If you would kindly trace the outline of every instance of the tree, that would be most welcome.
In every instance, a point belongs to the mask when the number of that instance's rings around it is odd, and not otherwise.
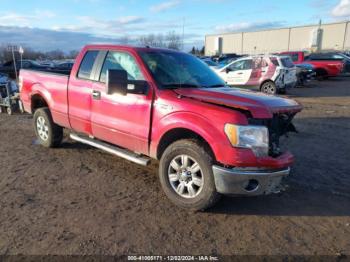
[[[197,51],[195,47],[193,46],[190,52],[191,54],[196,55]]]
[[[200,55],[204,56],[205,54],[205,46],[203,46],[200,52]]]
[[[129,42],[129,37],[126,35],[119,40],[120,44],[127,45]]]
[[[181,48],[182,43],[181,42],[181,38],[177,33],[176,35],[175,31],[172,31],[168,33],[166,39],[167,43],[167,47],[170,49],[180,50]]]
[[[180,36],[173,31],[169,32],[168,32],[166,36],[160,33],[156,35],[155,34],[151,34],[145,35],[140,37],[139,40],[140,45],[145,46],[174,49],[179,50],[181,47],[181,40]]]
[[[68,59],[74,59],[78,56],[79,52],[78,50],[72,50],[67,54],[69,55],[65,57]]]

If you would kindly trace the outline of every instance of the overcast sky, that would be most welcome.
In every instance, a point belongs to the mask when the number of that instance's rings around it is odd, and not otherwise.
[[[185,27],[185,40],[187,49],[193,45],[200,47],[204,45],[204,36],[211,33],[245,31],[308,24],[316,24],[321,18],[323,22],[332,22],[342,20],[350,20],[350,0],[271,0],[267,1],[261,0],[156,0],[131,0],[127,1],[119,0],[62,0],[58,1],[38,0],[15,1],[11,0],[0,0],[0,44],[16,43],[42,50],[50,50],[58,48],[66,50],[77,49],[87,43],[117,42],[126,36],[130,39],[138,39],[140,35],[151,33],[164,33],[173,30],[182,35],[183,23]]]

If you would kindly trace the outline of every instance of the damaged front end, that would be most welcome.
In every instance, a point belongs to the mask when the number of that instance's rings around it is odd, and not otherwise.
[[[274,157],[279,157],[283,153],[280,144],[280,140],[282,136],[288,136],[288,133],[291,132],[297,133],[298,132],[295,127],[292,121],[296,114],[295,112],[285,113],[274,113],[272,119],[259,119],[249,118],[248,120],[249,124],[254,125],[262,125],[267,127],[269,132],[269,156]]]

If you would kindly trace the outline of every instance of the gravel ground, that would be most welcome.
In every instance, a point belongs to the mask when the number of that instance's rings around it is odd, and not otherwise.
[[[57,149],[46,149],[36,144],[30,115],[0,115],[0,255],[22,254],[29,255],[123,255],[128,254],[181,255],[217,254],[222,255],[330,255],[335,256],[350,255],[350,78],[339,79],[313,83],[310,88],[293,89],[289,95],[303,104],[306,109],[296,117],[295,124],[300,133],[291,135],[286,142],[296,157],[293,173],[286,181],[286,191],[281,194],[260,197],[242,198],[225,197],[217,206],[206,212],[194,213],[181,210],[170,203],[161,190],[157,175],[157,162],[148,167],[139,166],[81,144],[76,143],[66,138],[62,147]]]

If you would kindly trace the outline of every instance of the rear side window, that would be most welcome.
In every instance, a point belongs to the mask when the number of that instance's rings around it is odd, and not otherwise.
[[[91,74],[93,67],[93,66],[98,55],[98,51],[88,51],[85,55],[80,66],[80,68],[78,74],[78,78],[85,79],[91,79]]]

